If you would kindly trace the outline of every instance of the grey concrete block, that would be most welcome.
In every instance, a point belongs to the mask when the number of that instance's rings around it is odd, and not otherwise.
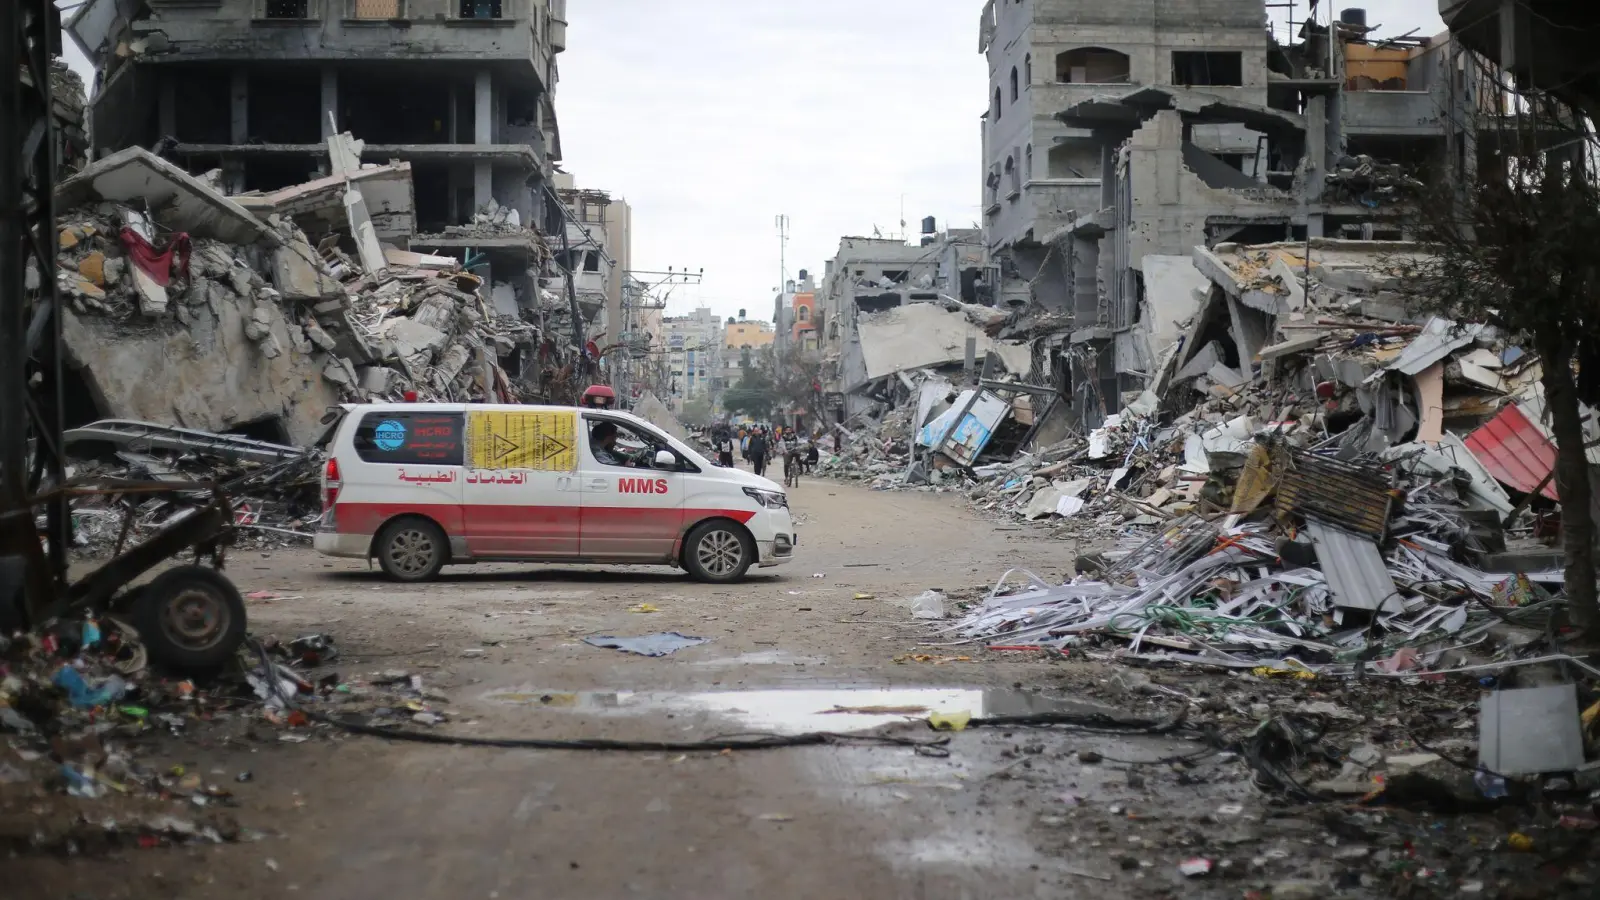
[[[1578,700],[1575,685],[1568,685],[1498,691],[1484,695],[1480,702],[1480,763],[1498,773],[1509,776],[1576,770],[1585,762],[1579,716]]]

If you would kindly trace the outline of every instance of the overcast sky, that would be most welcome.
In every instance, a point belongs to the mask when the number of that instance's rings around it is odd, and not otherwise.
[[[977,50],[977,24],[983,0],[811,0],[801,3],[742,0],[569,0],[568,50],[561,56],[557,104],[566,169],[585,187],[625,196],[634,209],[633,255],[635,269],[705,268],[703,285],[675,289],[668,313],[680,314],[704,302],[726,317],[745,307],[753,318],[771,318],[773,289],[780,285],[776,215],[789,216],[788,272],[820,271],[843,235],[897,234],[916,231],[923,216],[934,215],[940,228],[977,225],[981,177],[979,118],[987,103],[987,69]],[[1369,19],[1385,35],[1440,32],[1436,0],[1368,0]],[[68,41],[68,58],[87,76],[87,69]]]
[[[791,278],[801,267],[819,273],[842,235],[899,234],[903,196],[905,228],[915,233],[923,215],[937,216],[939,226],[972,227],[980,220],[981,175],[979,117],[986,105],[987,68],[976,47],[981,0],[810,0],[804,4],[744,0],[569,0],[569,35],[556,99],[566,167],[584,186],[624,195],[634,209],[633,255],[636,269],[706,268],[702,287],[676,289],[668,313],[681,314],[702,301],[724,317],[746,307],[752,317],[771,318],[773,289],[779,285],[779,243],[773,217],[787,213],[791,222],[787,258]],[[1441,31],[1436,0],[1371,0],[1368,20],[1389,35],[1419,27],[1424,35]]]

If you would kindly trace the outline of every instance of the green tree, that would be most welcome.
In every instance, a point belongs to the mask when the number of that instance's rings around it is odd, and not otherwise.
[[[780,354],[767,347],[762,353],[762,364],[768,371],[774,387],[777,405],[784,410],[802,413],[814,420],[823,419],[822,400],[820,385],[820,361],[799,348],[790,347]]]
[[[682,412],[679,417],[682,422],[687,425],[704,427],[710,424],[715,416],[711,401],[702,399],[693,399],[685,402]]]
[[[1564,148],[1549,135],[1562,116],[1545,118],[1554,105],[1548,98],[1522,97],[1501,108],[1525,110],[1503,122],[1495,141],[1502,150],[1493,165],[1485,164],[1471,183],[1440,184],[1422,198],[1412,228],[1426,255],[1402,265],[1416,305],[1460,322],[1488,322],[1540,356],[1542,386],[1557,450],[1555,481],[1561,504],[1569,618],[1591,638],[1600,637],[1600,609],[1596,598],[1595,529],[1580,403],[1600,401],[1600,188],[1595,174],[1592,138],[1575,133]]]
[[[778,397],[772,377],[762,366],[744,368],[739,382],[724,392],[722,398],[723,408],[736,415],[745,415],[760,420],[769,419],[778,403]]]

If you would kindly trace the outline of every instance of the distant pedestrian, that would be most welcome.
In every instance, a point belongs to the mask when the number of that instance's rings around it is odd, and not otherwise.
[[[714,442],[714,447],[720,467],[734,468],[733,442],[727,433],[723,433],[718,435]]]
[[[771,448],[767,438],[760,428],[756,428],[749,439],[748,448],[748,458],[752,465],[754,473],[759,476],[764,474],[767,464],[768,456]]]

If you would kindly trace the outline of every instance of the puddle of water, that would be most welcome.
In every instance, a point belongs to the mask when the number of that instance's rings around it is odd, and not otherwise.
[[[697,713],[729,721],[751,732],[791,734],[821,731],[855,732],[927,717],[931,713],[969,712],[975,717],[1018,715],[1039,712],[1084,711],[1092,708],[1083,704],[1021,691],[947,688],[880,689],[870,688],[745,690],[689,693],[614,691],[557,692],[526,688],[489,692],[483,699],[503,704],[600,714],[643,715],[662,713]]]

